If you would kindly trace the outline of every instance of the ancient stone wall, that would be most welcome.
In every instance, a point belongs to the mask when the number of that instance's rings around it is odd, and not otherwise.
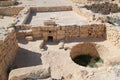
[[[18,21],[16,25],[19,25],[17,26],[25,24],[28,19],[30,15],[31,10],[30,9],[29,7],[26,7],[20,11],[17,17],[19,17],[17,19]]]
[[[113,26],[109,24],[106,25],[107,37],[107,41],[108,39],[111,43],[119,48],[120,48],[120,36],[119,27]]]
[[[84,16],[85,17],[89,20],[92,21],[94,17],[97,21],[97,19],[104,17],[103,16],[99,14],[95,14],[92,12],[86,9],[81,7],[81,8],[77,6],[74,6],[73,9],[73,11],[80,15]]]
[[[24,8],[22,7],[9,7],[7,8],[0,8],[0,15],[7,16],[19,15],[17,14]]]
[[[46,12],[59,11],[71,11],[72,10],[72,6],[61,6],[57,7],[39,7],[35,8],[37,7],[33,7],[29,8],[32,10],[30,11],[37,12]]]
[[[92,25],[87,25],[80,27],[80,38],[93,38],[106,39],[106,28],[104,24],[90,24]]]
[[[106,15],[110,14],[111,13],[116,13],[120,12],[120,8],[118,4],[106,2],[104,3],[97,3],[89,5],[85,5],[84,7],[89,10],[90,10],[95,13],[100,13]]]
[[[24,37],[28,35],[32,35],[32,33],[31,26],[29,25],[20,25],[16,26],[16,35],[18,39],[21,38],[26,38]],[[34,31],[34,30],[33,29],[33,31]]]
[[[2,36],[5,38],[1,38],[0,43],[0,80],[7,80],[8,72],[9,72],[8,69],[11,64],[11,63],[15,56],[17,48],[18,48],[17,39],[16,41],[16,36],[15,32],[10,32],[5,35]]]
[[[10,6],[14,5],[16,1],[0,1],[0,6],[3,7]]]
[[[32,32],[33,38],[41,38],[42,36],[41,28],[39,27],[34,27],[33,29],[32,27]]]
[[[113,0],[70,0],[77,3],[82,3],[82,4],[94,2],[107,2],[105,1],[109,2],[113,2]],[[114,0],[114,2],[120,2],[120,0]]]
[[[69,26],[60,26],[62,27],[58,28],[57,35],[57,40],[64,39],[68,40],[74,38],[96,38],[105,39],[106,36],[104,35],[106,34],[105,27],[103,24],[92,24],[94,25],[90,25],[76,26],[77,25]]]
[[[54,41],[58,40],[62,40],[63,39],[68,40],[74,38],[93,38],[106,39],[106,34],[105,25],[101,24],[93,24],[91,25],[87,25],[79,26],[75,25],[63,26],[57,26],[59,27],[53,26],[47,26],[49,27],[45,26],[37,27],[32,27],[31,29],[27,30],[19,30],[19,32],[17,32],[17,36],[18,38],[20,37],[25,38],[25,36],[31,36],[35,39],[36,38],[42,38],[47,41],[49,36],[52,36]]]
[[[43,38],[43,39],[47,41],[49,36],[52,36],[54,41],[58,39],[55,38],[58,36],[57,33],[57,28],[54,26],[46,27],[48,26],[44,27],[41,27],[41,31]]]
[[[83,3],[83,4],[87,2],[87,0],[70,0],[77,3]]]

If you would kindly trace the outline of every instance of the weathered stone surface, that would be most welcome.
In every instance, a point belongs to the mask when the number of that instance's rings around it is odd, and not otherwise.
[[[87,5],[83,6],[89,10],[92,10],[93,12],[98,13],[107,14],[120,12],[120,6],[119,8],[118,4],[111,3],[107,2],[103,3],[93,4],[89,6],[90,5]]]
[[[11,33],[7,34],[6,38],[1,42],[0,47],[0,62],[1,60],[0,66],[0,70],[1,68],[0,73],[0,77],[1,75],[0,80],[7,80],[7,76],[8,72],[7,74],[8,65],[9,66],[11,62],[14,58],[16,54],[16,49],[17,51],[18,46],[15,33],[13,32],[9,32]],[[14,30],[9,30],[12,31]]]
[[[11,71],[9,76],[9,80],[22,80],[26,79],[24,80],[31,79],[36,79],[34,80],[38,79],[36,80],[42,79],[40,80],[45,79],[46,79],[50,77],[51,76],[50,71],[50,67],[47,65],[38,65],[40,66],[29,67],[16,69]]]
[[[42,39],[39,46],[40,49],[42,49],[45,43],[44,39],[43,41]]]
[[[27,36],[24,38],[28,41],[32,41],[33,39],[33,37],[31,36]]]
[[[120,48],[120,34],[118,29],[117,28],[116,26],[115,28],[111,25],[107,24],[107,28],[106,26],[107,30],[107,41],[108,39],[111,43],[119,48]]]
[[[11,6],[15,4],[17,2],[14,0],[7,0],[9,1],[6,0],[4,1],[0,1],[0,6],[2,7]]]
[[[67,40],[75,38],[92,38],[105,39],[105,31],[106,33],[105,29],[105,25],[101,24],[93,24],[91,25],[75,26],[76,25],[66,26],[58,26],[57,28],[53,26],[49,27],[44,26],[42,27],[34,27],[32,28],[32,32],[28,34],[27,30],[22,31],[24,30],[20,31],[22,32],[17,32],[17,36],[19,37],[23,37],[24,39],[25,35],[33,35],[33,38],[42,38],[46,41],[47,41],[49,36],[53,37],[53,41],[62,40]]]
[[[63,49],[64,47],[64,41],[60,41],[58,45],[59,49]]]

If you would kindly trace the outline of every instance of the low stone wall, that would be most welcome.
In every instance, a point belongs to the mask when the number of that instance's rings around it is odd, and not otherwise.
[[[29,8],[32,10],[30,11],[37,12],[47,12],[60,11],[71,11],[72,10],[72,6],[60,6],[58,7],[33,7]]]
[[[0,40],[0,80],[7,80],[8,72],[9,72],[8,69],[11,64],[11,63],[15,56],[17,48],[18,48],[17,39],[16,41],[16,36],[15,32],[11,32],[5,35],[7,36],[5,38]],[[4,34],[3,36],[5,36]]]
[[[90,24],[92,25],[87,25],[80,27],[80,38],[93,38],[106,39],[106,28],[104,24]]]
[[[29,25],[20,25],[16,26],[16,33],[17,39],[24,38],[26,38],[24,37],[28,35],[32,35],[32,33],[31,26]]]
[[[20,11],[17,17],[18,17],[17,20],[18,21],[16,25],[16,26],[19,25],[17,26],[25,24],[28,19],[30,15],[31,10],[30,9],[29,7],[26,7]]]
[[[106,35],[105,26],[102,24],[91,24],[93,25],[89,25],[77,26],[76,25],[70,26],[62,26],[58,29],[57,34],[57,40],[64,39],[68,40],[74,38],[94,38],[105,39],[106,38],[105,33]]]
[[[83,8],[76,6],[74,6],[73,9],[73,11],[80,15],[81,15],[87,18],[88,20],[93,21],[94,17],[97,21],[97,19],[104,17],[103,16],[99,14],[95,14],[91,11],[86,9],[87,8]]]
[[[82,3],[82,4],[94,2],[107,2],[105,1],[109,2],[113,2],[113,0],[70,0],[77,3]],[[120,0],[114,0],[114,2],[120,2]]]
[[[0,8],[0,15],[7,16],[19,15],[17,14],[24,8],[22,7],[9,7],[7,8]]]
[[[77,3],[82,3],[83,4],[87,3],[87,0],[70,0]]]
[[[10,6],[14,5],[16,1],[0,1],[0,6],[3,7]]]
[[[44,26],[34,27],[30,28],[33,30],[29,33],[30,32],[26,32],[29,30],[21,30],[21,33],[19,30],[19,34],[17,31],[17,36],[25,38],[26,35],[33,36],[34,40],[36,38],[42,38],[47,41],[49,36],[53,37],[53,39],[54,41],[59,40],[63,40],[61,39],[68,40],[74,38],[93,38],[106,39],[106,32],[105,25],[103,24],[94,24],[90,25],[86,25],[80,26],[75,25],[61,26],[55,27],[57,26],[49,26],[51,27]]]
[[[40,27],[34,27],[33,29],[32,27],[32,32],[33,38],[41,38],[42,36],[42,32]],[[45,34],[44,33],[44,35],[45,35]]]
[[[118,27],[110,25],[111,24],[107,24],[106,26],[107,34],[107,40],[109,40],[113,45],[118,47],[119,49],[120,47],[120,36],[119,25]],[[118,28],[118,29],[117,30],[117,28]]]

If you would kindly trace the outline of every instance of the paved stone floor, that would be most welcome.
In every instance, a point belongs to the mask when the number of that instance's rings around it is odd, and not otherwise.
[[[72,11],[63,11],[59,12],[46,12],[36,13],[32,13],[28,20],[27,24],[29,24],[35,26],[44,26],[44,21],[49,20],[55,20],[56,24],[63,25],[81,25],[89,23],[88,22],[87,18],[84,17],[79,15],[76,13]]]

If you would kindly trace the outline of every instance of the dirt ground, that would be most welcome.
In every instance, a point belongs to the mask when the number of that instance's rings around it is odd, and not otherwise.
[[[109,72],[109,70],[111,67],[111,65],[110,64],[106,64],[101,67],[97,68],[89,68],[78,65],[72,61],[72,59],[70,57],[70,50],[59,49],[58,44],[57,42],[47,42],[45,45],[44,50],[39,49],[40,41],[40,40],[33,41],[29,42],[25,42],[24,40],[20,41],[19,42],[19,47],[18,52],[16,56],[14,64],[16,67],[17,68],[27,67],[39,65],[49,64],[51,69],[51,77],[57,79],[61,79],[61,77],[66,77],[67,79],[68,80],[115,80],[110,78],[116,78],[112,76],[116,75],[115,74],[113,71]],[[120,53],[119,55],[120,50],[114,46],[109,42],[105,40],[106,41],[102,41],[96,40],[95,43],[98,44],[102,45],[108,49],[109,50],[109,54],[108,52],[106,53],[104,48],[102,49],[104,53],[105,58],[111,63],[114,62],[119,62]],[[83,40],[79,41],[74,40],[72,44],[71,41],[65,42],[65,47],[67,47],[71,48],[77,44],[81,43],[82,41]],[[92,40],[84,40],[84,42],[90,42],[94,40]],[[88,79],[87,77],[88,75]],[[113,61],[110,61],[111,60]],[[100,76],[102,77],[99,77]],[[92,79],[89,79],[90,78]],[[107,78],[109,79],[106,79]]]

